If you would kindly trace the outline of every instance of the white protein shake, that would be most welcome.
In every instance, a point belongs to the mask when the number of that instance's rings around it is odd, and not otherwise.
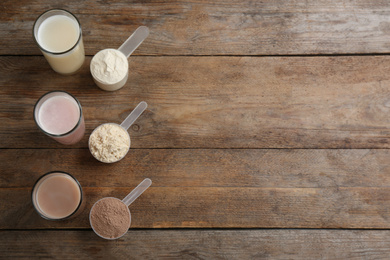
[[[71,74],[77,71],[82,65],[85,59],[84,48],[81,33],[81,29],[76,18],[61,14],[61,12],[66,13],[64,10],[53,10],[46,13],[58,11],[60,14],[55,14],[46,18],[41,17],[46,14],[45,12],[38,20],[42,18],[42,22],[38,26],[37,32],[34,27],[34,35],[45,57],[53,69],[60,74]]]

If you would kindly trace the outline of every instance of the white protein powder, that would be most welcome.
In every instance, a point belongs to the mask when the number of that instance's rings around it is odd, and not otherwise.
[[[93,156],[100,161],[104,162],[109,163],[115,162],[123,158],[127,153],[130,147],[130,138],[126,130],[120,126],[116,124],[112,123],[106,123],[108,124],[103,124],[96,128],[92,133],[89,139],[89,148]]]
[[[90,67],[91,73],[94,79],[96,84],[100,87],[105,90],[112,91],[116,90],[122,87],[126,82],[128,74],[128,62],[126,56],[121,52],[117,50],[113,49],[105,49],[100,51],[95,55],[91,61]]]

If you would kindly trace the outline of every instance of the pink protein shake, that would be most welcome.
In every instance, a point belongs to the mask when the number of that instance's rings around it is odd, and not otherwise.
[[[80,104],[75,98],[68,93],[60,91],[53,92],[50,92],[44,95],[37,103],[34,110],[34,118],[37,124],[43,132],[59,142],[65,144],[73,144],[81,140],[85,131],[85,125]]]

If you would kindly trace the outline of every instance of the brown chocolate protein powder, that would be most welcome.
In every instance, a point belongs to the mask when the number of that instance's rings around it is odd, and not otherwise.
[[[130,226],[131,219],[129,210],[127,206],[120,200],[116,198],[111,197],[107,197],[102,199],[95,203],[91,210],[90,215],[90,223],[94,231],[103,238],[112,239],[118,238],[127,232]]]

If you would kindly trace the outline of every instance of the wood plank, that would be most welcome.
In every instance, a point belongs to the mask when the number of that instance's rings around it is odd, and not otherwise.
[[[154,185],[131,208],[133,212],[133,226],[137,228],[229,227],[292,228],[389,228],[388,218],[390,217],[389,169],[390,150],[310,150],[202,149],[135,149],[121,162],[111,165],[97,162],[86,149],[2,149],[0,153],[2,172],[0,179],[0,198],[3,203],[0,207],[0,229],[49,228],[88,228],[88,212],[94,202],[105,196],[123,197],[144,178],[148,177],[152,179]],[[30,194],[32,186],[38,177],[44,173],[53,170],[62,170],[73,174],[80,182],[86,194],[86,206],[81,215],[71,220],[62,222],[52,222],[41,219],[32,208]]]
[[[203,0],[193,1],[178,1],[161,4],[161,1],[133,2],[115,0],[103,3],[78,1],[54,2],[49,0],[41,1],[17,1],[5,0],[0,3],[0,35],[3,44],[0,45],[0,55],[35,55],[40,53],[33,41],[31,31],[34,21],[42,11],[53,8],[64,8],[74,12],[82,24],[86,53],[91,55],[104,48],[118,48],[125,39],[140,25],[145,25],[151,28],[151,35],[135,53],[139,55],[276,55],[368,53],[388,53],[390,49],[390,39],[389,28],[390,3],[386,1],[374,2],[341,0],[343,1],[320,0],[312,1],[298,0],[283,2],[270,0],[262,1],[238,1],[229,0],[207,1]]]
[[[389,254],[390,236],[390,231],[352,230],[131,230],[128,234],[116,241],[105,241],[99,238],[91,231],[0,231],[0,254],[5,258],[19,259],[23,258],[34,259],[50,258],[73,259],[95,258],[114,259],[120,258],[133,259],[159,259],[164,258],[179,259],[294,259],[387,259]]]
[[[130,207],[133,228],[350,228],[361,228],[390,229],[390,187],[373,188],[357,187],[291,188],[276,188],[184,187],[158,187],[151,187],[139,198]],[[0,229],[35,229],[50,228],[54,229],[71,228],[90,228],[88,219],[90,207],[100,198],[109,196],[124,198],[134,187],[96,188],[83,187],[87,203],[80,214],[69,220],[56,222],[44,220],[34,211],[31,201],[31,188],[0,188],[0,194],[1,204]]]
[[[43,57],[15,57],[0,57],[0,67],[3,72],[0,78],[0,117],[2,121],[0,128],[0,148],[36,148],[63,147],[41,133],[36,127],[32,116],[34,104],[41,95],[50,90],[60,89],[68,91],[76,96],[83,106],[87,130],[85,138],[74,147],[87,147],[87,139],[91,131],[101,123],[112,122],[120,123],[139,101],[144,100],[149,104],[148,109],[130,130],[133,148],[390,148],[390,116],[390,101],[388,93],[390,58],[385,56],[315,57],[131,57],[129,81],[123,89],[115,92],[105,92],[97,88],[92,81],[88,67],[89,58],[80,73],[71,77],[60,76],[49,69]]]
[[[0,153],[1,170],[0,181],[0,188],[31,188],[39,177],[46,172],[57,170],[69,172],[77,178],[83,187],[95,188],[100,187],[114,188],[121,187],[133,187],[143,179],[147,177],[153,179],[153,187],[178,188],[196,187],[223,188],[330,188],[336,189],[343,187],[387,188],[390,181],[390,150],[328,150],[322,149],[318,150],[294,149],[283,150],[275,149],[266,150],[246,149],[134,149],[120,162],[113,164],[103,164],[94,159],[87,149],[16,149],[6,150],[2,149]]]

